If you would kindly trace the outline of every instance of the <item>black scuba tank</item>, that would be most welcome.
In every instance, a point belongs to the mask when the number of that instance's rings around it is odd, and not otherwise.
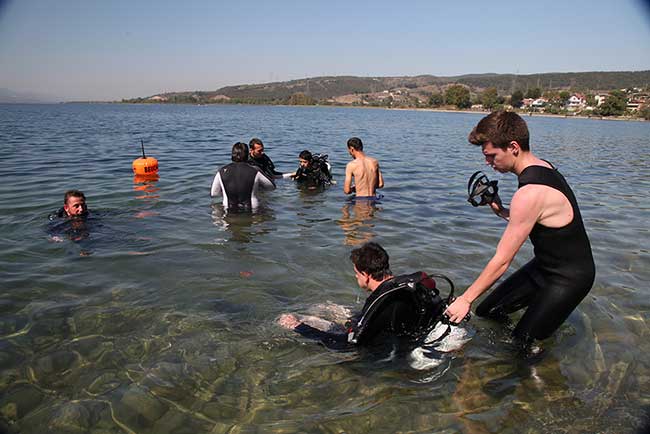
[[[442,318],[449,301],[453,295],[453,283],[443,275],[434,275],[444,279],[450,284],[451,288],[450,298],[443,300],[437,287],[436,282],[432,277],[423,272],[417,272],[409,275],[399,276],[393,279],[389,288],[384,288],[379,296],[375,299],[364,310],[356,325],[350,328],[348,334],[348,343],[360,344],[364,342],[368,331],[381,312],[395,302],[400,301],[406,301],[412,305],[416,314],[412,324],[412,329],[406,337],[414,341],[418,341],[427,336],[429,333]]]

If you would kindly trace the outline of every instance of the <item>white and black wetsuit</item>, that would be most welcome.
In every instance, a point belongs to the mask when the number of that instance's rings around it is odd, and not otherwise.
[[[257,194],[260,189],[270,190],[275,189],[275,184],[257,168],[245,162],[233,162],[219,169],[213,181],[211,189],[211,197],[222,195],[223,199],[223,206],[227,209],[234,209],[247,210],[259,207],[259,201]]]
[[[591,289],[595,276],[595,268],[590,244],[575,196],[564,178],[557,170],[541,166],[529,166],[519,176],[519,188],[529,184],[535,184],[548,186],[561,192],[570,202],[573,212],[573,220],[562,228],[552,228],[536,223],[529,236],[534,248],[535,258],[514,273],[486,297],[476,309],[476,314],[480,316],[505,319],[505,315],[527,307],[513,332],[514,336],[525,341],[547,338],[563,323]]]

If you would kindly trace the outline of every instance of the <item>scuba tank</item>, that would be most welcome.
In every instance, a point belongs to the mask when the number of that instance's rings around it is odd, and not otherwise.
[[[415,342],[422,342],[440,321],[449,324],[448,319],[445,319],[444,312],[454,299],[454,283],[447,277],[440,274],[428,274],[424,272],[418,272],[408,275],[394,278],[390,289],[385,290],[365,309],[356,325],[348,328],[348,342],[355,344],[362,344],[367,337],[368,331],[381,312],[393,302],[403,300],[412,304],[417,315],[412,332],[409,338]],[[450,287],[450,294],[443,299],[433,277],[445,280]]]

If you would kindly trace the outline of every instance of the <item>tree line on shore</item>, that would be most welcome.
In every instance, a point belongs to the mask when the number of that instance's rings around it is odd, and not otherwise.
[[[213,91],[176,92],[156,95],[144,98],[128,99],[121,101],[127,103],[216,104],[312,105],[362,106],[394,108],[432,108],[458,110],[493,110],[503,108],[528,112],[539,112],[563,115],[612,116],[626,116],[650,119],[650,86],[635,84],[625,88],[612,88],[604,90],[591,90],[584,85],[605,83],[609,86],[615,86],[615,78],[626,84],[650,82],[650,71],[632,72],[609,72],[544,74],[529,76],[517,76],[505,74],[491,74],[463,76],[448,78],[431,76],[370,78],[366,77],[322,77],[256,85],[232,86]],[[543,88],[541,76],[547,78],[549,86]],[[510,89],[505,89],[507,80],[510,80]],[[559,84],[559,87],[552,87],[553,83]]]

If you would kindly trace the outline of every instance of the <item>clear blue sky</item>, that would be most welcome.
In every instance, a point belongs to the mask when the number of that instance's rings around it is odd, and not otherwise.
[[[140,0],[0,0],[0,88],[48,94],[67,100],[112,100],[150,95],[168,91],[213,90],[226,85],[256,83],[328,75],[384,76],[430,74],[442,76],[490,72],[527,74],[531,73],[606,70],[650,70],[650,6],[641,0],[475,1],[306,1]]]

